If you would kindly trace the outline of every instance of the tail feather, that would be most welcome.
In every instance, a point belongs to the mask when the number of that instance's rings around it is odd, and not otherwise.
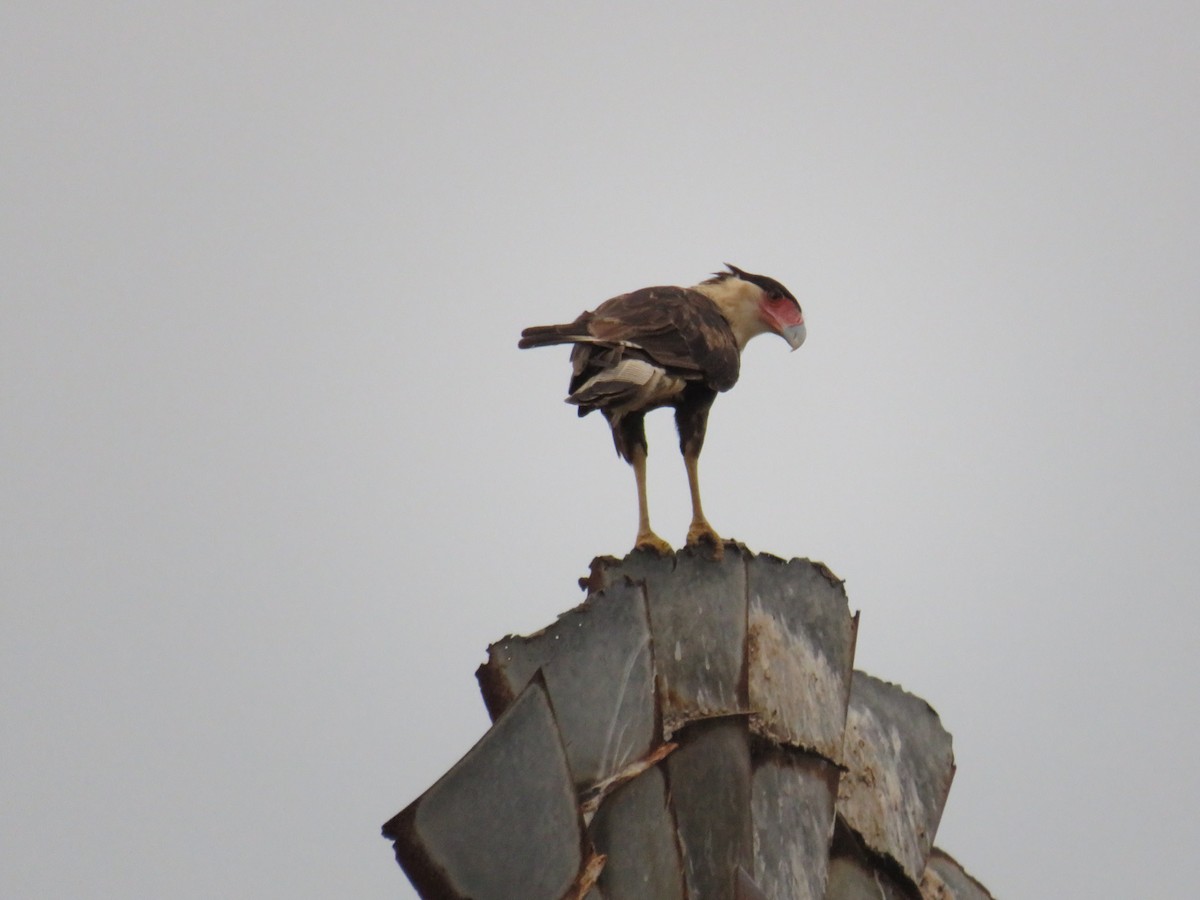
[[[572,343],[589,336],[585,326],[581,328],[578,323],[568,323],[555,325],[533,326],[525,328],[522,332],[518,347],[522,349]]]

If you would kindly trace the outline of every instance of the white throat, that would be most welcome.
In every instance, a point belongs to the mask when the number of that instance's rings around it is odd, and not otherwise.
[[[743,350],[751,338],[771,330],[761,317],[759,308],[764,295],[761,288],[739,278],[727,278],[717,283],[704,283],[695,285],[691,289],[703,294],[713,301],[731,326],[739,351]]]

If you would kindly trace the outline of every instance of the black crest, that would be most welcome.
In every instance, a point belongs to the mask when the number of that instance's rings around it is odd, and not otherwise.
[[[714,273],[714,277],[705,283],[718,283],[731,277],[735,277],[756,285],[770,295],[788,298],[799,305],[797,300],[786,287],[776,280],[766,276],[746,272],[731,264],[725,262],[728,272]]]

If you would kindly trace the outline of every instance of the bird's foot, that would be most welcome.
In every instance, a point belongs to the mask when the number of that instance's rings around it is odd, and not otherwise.
[[[687,535],[686,542],[688,546],[698,547],[702,545],[707,545],[711,547],[714,560],[722,560],[724,551],[724,542],[707,521],[701,520],[692,523]]]
[[[651,531],[646,531],[638,534],[635,544],[634,550],[648,550],[660,556],[666,556],[673,553],[673,549],[667,542]]]

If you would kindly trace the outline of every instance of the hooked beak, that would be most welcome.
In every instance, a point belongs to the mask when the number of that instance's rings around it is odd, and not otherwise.
[[[787,326],[781,329],[779,333],[791,346],[792,351],[796,350],[804,343],[806,336],[806,329],[805,325],[802,321],[796,324]]]

